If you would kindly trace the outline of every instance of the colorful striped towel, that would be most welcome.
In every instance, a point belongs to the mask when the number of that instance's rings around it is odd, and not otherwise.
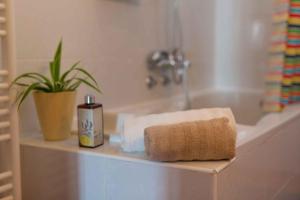
[[[266,91],[264,105],[264,110],[269,112],[274,111],[281,111],[286,105],[300,101],[300,0],[275,0],[273,19],[273,31],[271,39],[270,58],[266,78]]]

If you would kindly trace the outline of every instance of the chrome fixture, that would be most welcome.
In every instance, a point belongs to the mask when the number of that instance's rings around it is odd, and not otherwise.
[[[182,24],[180,18],[180,4],[184,2],[180,0],[169,0],[166,13],[167,13],[166,40],[166,50],[160,50],[152,52],[148,57],[147,62],[147,66],[149,73],[148,77],[146,79],[146,84],[149,89],[153,88],[157,85],[161,85],[165,86],[169,85],[173,83],[182,87],[183,97],[183,107],[180,109],[190,109],[191,107],[189,92],[188,81],[188,69],[191,65],[191,62],[187,59],[182,51],[184,42]]]
[[[147,60],[147,66],[150,74],[146,79],[146,83],[148,88],[150,89],[157,85],[157,83],[159,83],[164,86],[165,86],[173,82],[176,84],[181,84],[183,81],[185,74],[190,66],[191,65],[190,61],[186,59],[184,55],[180,50],[176,49],[174,49],[174,50],[170,52],[166,51],[155,51],[149,55],[148,59]]]
[[[147,88],[153,88],[156,84],[157,86],[157,82],[150,74],[146,79],[145,81],[147,86],[149,87]]]

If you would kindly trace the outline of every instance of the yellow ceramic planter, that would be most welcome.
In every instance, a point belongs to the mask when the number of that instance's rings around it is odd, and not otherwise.
[[[54,141],[59,140],[63,140],[69,137],[71,133],[71,129],[74,111],[75,106],[75,102],[76,92],[72,92],[66,91],[68,92],[47,93],[41,92],[37,92],[33,93],[35,103],[40,124],[43,135],[45,140]]]

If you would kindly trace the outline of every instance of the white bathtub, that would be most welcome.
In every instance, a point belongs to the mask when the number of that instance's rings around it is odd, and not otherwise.
[[[288,107],[283,113],[263,115],[260,108],[261,93],[255,91],[241,92],[218,90],[210,90],[193,94],[192,108],[215,107],[231,107],[238,123],[237,158],[231,161],[205,162],[191,162],[161,163],[148,161],[144,154],[130,154],[122,152],[119,144],[111,144],[107,143],[98,149],[85,149],[77,147],[77,137],[61,142],[46,142],[42,140],[40,134],[33,133],[25,134],[22,139],[22,167],[24,200],[46,199],[83,200],[103,199],[124,200],[128,199],[159,200],[191,200],[195,199],[216,200],[235,200],[300,199],[300,105]],[[175,110],[182,106],[179,101],[168,99],[149,103],[110,110],[112,112],[152,113]],[[113,114],[109,114],[109,129],[114,129]],[[56,187],[59,182],[61,188]]]

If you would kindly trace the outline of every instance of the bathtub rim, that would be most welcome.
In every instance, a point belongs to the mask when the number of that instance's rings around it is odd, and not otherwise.
[[[289,123],[291,123],[296,120],[300,118],[300,104],[294,104],[296,105],[291,105],[286,108],[285,109],[285,110],[279,113],[269,113],[263,117],[259,120],[256,126],[253,126],[253,129],[247,133],[247,137],[244,138],[237,147],[237,150],[238,154],[242,154],[248,151],[254,146],[264,142],[277,134],[280,134],[276,132],[285,126]]]
[[[236,149],[237,155],[233,160],[227,161],[202,161],[198,162],[196,161],[193,163],[200,163],[200,166],[194,165],[185,165],[185,162],[177,163],[163,163],[151,161],[144,158],[140,158],[123,154],[118,154],[114,155],[99,151],[96,150],[79,148],[77,138],[72,137],[68,140],[60,142],[47,142],[42,139],[42,135],[36,132],[26,133],[20,134],[21,138],[20,142],[21,146],[29,146],[41,148],[45,148],[60,151],[66,151],[72,153],[77,153],[86,155],[99,156],[103,158],[122,160],[128,162],[137,162],[145,164],[158,165],[166,167],[178,168],[180,169],[198,171],[206,173],[218,173],[229,166],[234,160],[239,158],[242,154],[250,150],[256,145],[264,141],[270,137],[273,136],[276,131],[275,130],[282,128],[288,121],[295,120],[300,116],[300,105],[294,105],[289,107],[281,113],[272,113],[265,116],[259,121],[257,126],[251,126],[251,130],[247,133],[247,137],[243,138],[240,144],[238,144]],[[214,93],[219,91],[214,89],[215,90],[207,90],[207,93],[201,92],[201,95],[205,95]],[[252,92],[255,94],[260,94],[260,91],[253,90]],[[199,93],[194,93],[194,95],[199,96]],[[228,90],[232,92],[237,90]],[[250,92],[248,91],[240,91],[243,92]],[[223,92],[227,90],[221,90]],[[143,106],[146,104],[142,104]]]

